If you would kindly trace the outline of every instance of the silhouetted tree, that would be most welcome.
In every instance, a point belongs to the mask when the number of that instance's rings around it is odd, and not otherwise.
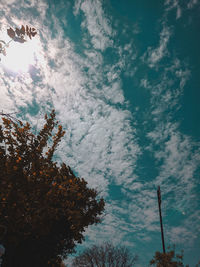
[[[81,254],[74,259],[73,262],[72,266],[75,267],[130,267],[134,266],[137,260],[137,256],[133,256],[127,248],[123,246],[113,246],[111,243],[107,242],[100,245],[95,245],[90,248],[87,249]]]
[[[183,251],[181,251],[181,254],[176,254],[175,251],[175,247],[174,245],[173,249],[168,248],[169,251],[165,253],[162,253],[157,251],[154,256],[152,260],[150,261],[150,265],[153,265],[157,267],[184,267],[183,260]],[[189,265],[184,266],[187,267],[189,267]]]
[[[67,254],[74,251],[75,242],[81,243],[83,239],[83,233],[85,228],[89,225],[100,222],[100,216],[104,209],[104,203],[103,199],[98,199],[96,190],[88,188],[87,183],[83,178],[79,178],[75,176],[70,167],[63,163],[61,166],[53,161],[53,155],[61,139],[65,133],[60,125],[55,120],[55,113],[53,110],[50,115],[45,117],[46,122],[37,136],[32,133],[29,123],[16,122],[9,117],[3,117],[0,126],[0,224],[3,234],[0,241],[4,246],[6,250],[3,259],[2,267],[34,267],[59,266],[61,259],[65,258]],[[54,135],[54,128],[58,128],[56,133]]]

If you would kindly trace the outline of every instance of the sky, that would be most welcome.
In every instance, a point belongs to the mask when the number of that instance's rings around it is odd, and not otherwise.
[[[7,56],[0,55],[0,110],[9,113],[15,112],[17,118],[23,121],[29,121],[36,132],[44,122],[44,114],[55,108],[58,119],[66,131],[65,135],[56,153],[56,161],[65,163],[71,167],[77,176],[84,177],[90,187],[96,188],[100,195],[105,199],[106,205],[102,223],[87,228],[85,232],[85,241],[76,247],[79,253],[87,247],[106,241],[112,241],[114,245],[123,245],[128,247],[131,252],[139,255],[138,266],[147,266],[155,251],[162,250],[156,187],[161,186],[163,222],[166,246],[176,244],[177,250],[185,249],[185,263],[190,263],[192,267],[198,262],[200,253],[200,174],[200,128],[199,124],[200,108],[199,102],[200,96],[199,86],[200,82],[200,37],[199,33],[200,21],[200,0],[72,0],[0,0],[0,40],[10,41],[5,31],[10,27],[31,26],[37,29],[38,35],[24,44],[11,43],[7,50]],[[69,266],[74,255],[67,260]]]

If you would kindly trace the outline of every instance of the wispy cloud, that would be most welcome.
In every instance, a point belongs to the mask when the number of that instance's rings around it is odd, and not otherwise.
[[[114,35],[114,32],[110,24],[109,19],[105,14],[103,10],[102,3],[102,1],[96,0],[95,1],[87,0],[83,1],[79,0],[75,2],[74,13],[76,15],[81,11],[85,14],[85,19],[82,23],[82,27],[88,31],[90,35],[92,44],[96,49],[105,50],[105,48],[110,47],[108,46],[113,46],[112,36]]]
[[[166,193],[170,192],[172,186],[176,180],[175,190],[177,189],[179,193],[177,195],[181,202],[183,195],[188,195],[192,190],[194,185],[194,181],[193,179],[194,173],[197,169],[199,163],[200,157],[198,146],[198,144],[193,144],[189,137],[185,135],[180,133],[177,128],[178,125],[171,123],[166,123],[168,124],[163,124],[157,127],[154,132],[150,132],[148,135],[151,139],[153,141],[158,144],[159,143],[163,149],[154,153],[157,160],[162,162],[160,175],[157,177],[156,182],[158,184],[163,185],[164,189]],[[194,150],[196,146],[196,151]]]
[[[192,213],[193,214],[188,215],[185,219],[183,217],[183,222],[181,226],[174,226],[166,230],[171,230],[166,232],[171,244],[182,244],[186,242],[187,244],[188,249],[191,249],[193,245],[195,239],[197,241],[200,233],[199,226],[198,228],[200,216],[199,210],[197,210]]]
[[[183,12],[180,4],[178,0],[167,0],[165,1],[166,11],[167,13],[174,9],[176,9],[176,19],[178,19],[182,16],[182,12]]]
[[[170,12],[175,10],[176,12],[176,18],[177,20],[183,17],[183,15],[187,10],[191,10],[199,3],[198,0],[190,0],[186,2],[188,3],[183,3],[182,1],[178,0],[166,0],[165,3],[166,10],[166,14],[164,15],[168,15]]]
[[[170,37],[172,33],[168,27],[164,25],[162,30],[160,34],[160,39],[158,47],[156,48],[149,47],[143,57],[144,57],[144,60],[147,60],[148,64],[151,68],[156,66],[162,58],[168,54],[167,47],[167,45],[169,41]]]

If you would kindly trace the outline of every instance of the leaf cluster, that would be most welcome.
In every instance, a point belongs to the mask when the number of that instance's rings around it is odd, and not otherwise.
[[[171,249],[169,246],[168,251],[169,252],[164,253],[157,251],[154,256],[152,260],[150,261],[150,265],[153,265],[157,267],[184,267],[183,261],[183,252],[182,250],[180,254],[176,254],[175,251],[175,246]],[[189,265],[186,265],[185,267],[189,267]]]
[[[26,36],[28,36],[31,40],[33,36],[34,37],[37,33],[35,28],[32,28],[26,25],[27,26],[22,25],[21,28],[22,29],[17,28],[14,30],[10,27],[11,28],[7,29],[7,33],[10,38],[17,42],[23,43],[26,42],[25,37]]]
[[[22,122],[18,123],[7,117],[3,117],[0,126],[0,225],[7,228],[5,235],[0,238],[5,246],[6,250],[2,266],[19,266],[15,264],[20,261],[21,266],[27,266],[27,260],[32,263],[28,266],[54,266],[52,262],[57,266],[56,264],[69,253],[73,252],[76,242],[81,243],[84,238],[83,235],[84,230],[88,225],[100,222],[100,216],[104,209],[104,203],[103,199],[97,199],[98,195],[96,190],[88,188],[87,183],[84,179],[76,177],[69,166],[64,163],[60,166],[52,159],[58,145],[65,133],[62,127],[55,119],[55,111],[53,110],[49,116],[45,116],[45,124],[39,133],[35,136],[31,131],[30,123],[23,124]],[[54,128],[57,128],[57,132],[53,134]],[[53,141],[49,146],[49,140]]]
[[[0,53],[2,53],[5,57],[6,55],[6,47],[8,47],[10,42],[13,41],[20,43],[25,43],[26,41],[25,37],[27,36],[31,39],[37,34],[36,29],[27,25],[26,26],[22,25],[20,29],[19,28],[15,28],[15,30],[10,27],[7,31],[8,36],[12,39],[7,43],[5,41],[1,40],[0,41]]]

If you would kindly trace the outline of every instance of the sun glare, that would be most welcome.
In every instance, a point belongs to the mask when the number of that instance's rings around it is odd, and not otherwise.
[[[5,57],[1,57],[1,61],[3,66],[9,70],[15,72],[28,72],[29,68],[30,65],[34,65],[35,63],[35,58],[36,46],[34,40],[30,40],[23,44],[15,42],[11,42],[9,46],[6,50],[7,54]]]

